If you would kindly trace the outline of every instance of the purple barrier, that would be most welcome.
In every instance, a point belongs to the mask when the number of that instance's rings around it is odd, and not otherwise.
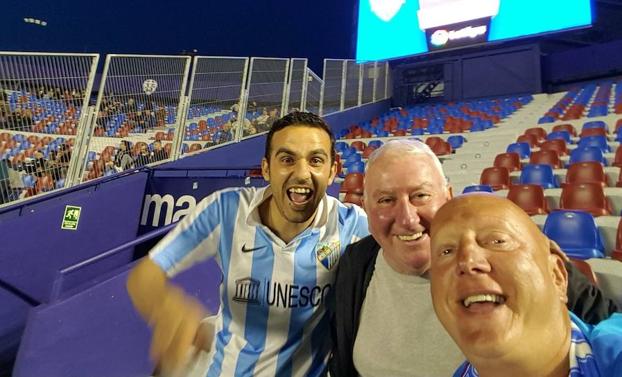
[[[125,287],[129,266],[112,277],[73,296],[50,304],[42,305],[31,310],[14,367],[13,376],[18,377],[44,376],[48,377],[87,376],[117,377],[150,376],[154,367],[148,356],[150,332],[147,326],[133,309]],[[213,313],[217,312],[219,304],[219,287],[222,277],[219,269],[214,261],[210,259],[177,276],[174,281],[199,300]]]
[[[144,192],[148,173],[138,173],[85,185],[20,205],[11,206],[0,211],[0,231],[3,241],[0,247],[0,311],[0,375],[4,375],[2,365],[12,362],[25,322],[28,308],[49,300],[56,274],[61,269],[101,253],[136,237],[141,206],[141,198]],[[77,230],[61,230],[66,205],[82,207]],[[100,267],[107,271],[132,262],[131,250],[124,254],[119,254]],[[93,271],[94,276],[102,272]],[[123,226],[118,226],[121,219]]]

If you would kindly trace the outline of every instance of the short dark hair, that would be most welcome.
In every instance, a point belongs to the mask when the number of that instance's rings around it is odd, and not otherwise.
[[[264,156],[269,163],[270,159],[270,154],[273,135],[277,132],[291,126],[303,126],[320,129],[326,132],[330,139],[330,148],[331,164],[335,162],[335,139],[329,125],[318,115],[308,112],[297,112],[292,112],[275,121],[272,125],[266,139],[265,152]]]

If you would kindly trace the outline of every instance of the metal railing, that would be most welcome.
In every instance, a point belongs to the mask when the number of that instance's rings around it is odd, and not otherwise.
[[[351,60],[325,59],[322,78],[313,72],[304,58],[263,58],[198,56],[193,59],[187,56],[141,55],[107,55],[94,105],[90,106],[99,58],[99,54],[67,54],[16,52],[0,52],[0,206],[123,171],[177,159],[186,154],[213,148],[267,132],[273,121],[291,110],[303,110],[325,115],[388,98],[391,87],[388,62],[357,63]]]

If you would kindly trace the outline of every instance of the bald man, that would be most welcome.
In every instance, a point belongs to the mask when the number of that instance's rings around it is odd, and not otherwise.
[[[376,150],[368,160],[364,186],[363,206],[367,216],[371,235],[349,246],[339,262],[335,288],[335,312],[332,319],[333,347],[330,369],[331,377],[370,376],[446,377],[451,374],[465,358],[436,318],[429,291],[430,243],[430,226],[439,208],[452,198],[452,193],[439,160],[425,143],[414,140],[392,140]],[[570,265],[569,308],[587,321],[597,323],[618,308],[608,299],[579,272]]]
[[[437,212],[431,227],[431,261],[430,274],[433,305],[439,320],[469,361],[459,367],[454,376],[547,376],[551,377],[582,376],[622,376],[622,315],[616,314],[594,327],[586,324],[568,311],[566,304],[568,279],[563,251],[543,234],[527,214],[509,200],[492,195],[463,195],[450,201]]]

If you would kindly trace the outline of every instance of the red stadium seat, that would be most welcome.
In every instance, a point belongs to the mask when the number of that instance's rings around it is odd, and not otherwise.
[[[533,128],[529,128],[524,131],[524,135],[533,135],[537,137],[539,143],[546,139],[547,133],[543,128],[539,127],[535,127]]]
[[[607,176],[602,165],[598,162],[592,161],[588,161],[584,162],[578,162],[569,166],[566,176],[566,183],[572,184],[579,183],[597,183],[604,187],[609,185]]]
[[[613,166],[622,168],[622,147],[619,146],[616,150],[615,156],[612,165]]]
[[[496,156],[494,161],[493,166],[498,167],[503,167],[507,168],[510,172],[517,171],[521,170],[522,166],[519,154],[511,152],[503,153]]]
[[[559,156],[563,156],[569,154],[565,140],[559,139],[556,139],[552,140],[546,141],[541,144],[540,145],[540,149],[543,150],[555,150]]]
[[[611,206],[604,193],[603,188],[600,184],[594,183],[582,183],[580,184],[566,184],[562,189],[560,201],[560,209],[582,210],[591,214],[595,217],[612,214]]]
[[[444,141],[441,137],[435,136],[430,136],[432,137],[428,137],[425,141],[425,145],[426,144],[432,149],[435,145],[440,143]]]
[[[367,159],[373,152],[377,148],[375,148],[371,146],[367,146],[363,151],[362,154],[362,158]]]
[[[614,133],[617,134],[618,131],[621,127],[622,129],[622,119],[618,119],[615,125]]]
[[[554,169],[559,169],[563,167],[562,161],[560,160],[558,155],[556,151],[552,150],[539,150],[541,151],[532,152],[530,156],[530,164],[543,164],[550,165]]]
[[[577,132],[575,128],[570,124],[562,124],[554,127],[553,126],[553,131],[567,131],[573,136],[577,136]]]
[[[571,261],[578,270],[585,275],[590,282],[595,285],[598,286],[598,280],[590,265],[584,260],[577,259],[571,258]]]
[[[493,190],[497,191],[498,190],[506,189],[511,185],[509,170],[504,167],[490,167],[483,170],[480,177],[480,184],[487,185],[491,186]]]
[[[510,186],[507,198],[523,209],[529,216],[543,214],[547,214],[549,211],[542,186],[533,184],[521,184],[519,185],[514,185]]]
[[[443,140],[440,140],[440,141],[432,146],[430,146],[431,150],[438,156],[442,156],[452,154],[453,150],[450,144]]]
[[[362,151],[366,148],[366,144],[362,141],[355,141],[351,143],[350,146],[354,148],[358,151]]]
[[[524,142],[528,144],[531,148],[538,146],[538,145],[540,141],[536,135],[534,134],[523,134],[525,135],[521,135],[517,138],[517,142]]]
[[[617,260],[622,261],[622,219],[620,219],[617,230],[616,244],[615,248],[612,253],[612,258]]]
[[[346,175],[346,176],[340,187],[340,193],[357,193],[362,194],[363,192],[364,174],[360,173],[351,173]]]
[[[345,195],[343,202],[346,203],[350,203],[355,204],[359,206],[362,206],[362,202],[363,196],[361,193],[349,192]]]

